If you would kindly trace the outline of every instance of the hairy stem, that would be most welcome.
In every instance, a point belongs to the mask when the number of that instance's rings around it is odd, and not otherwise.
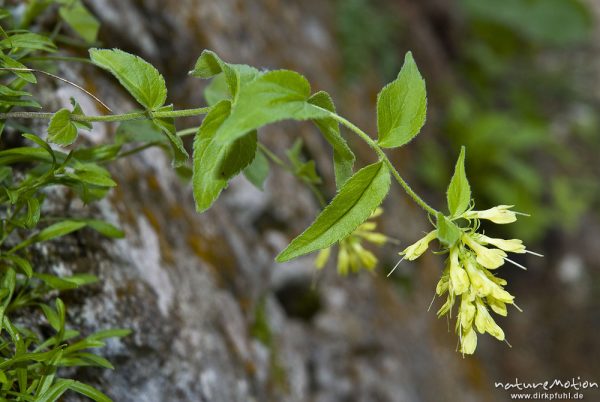
[[[330,116],[338,122],[356,134],[368,144],[384,162],[389,168],[396,180],[410,197],[423,209],[430,214],[435,216],[439,212],[425,202],[419,195],[415,193],[405,180],[401,176],[382,149],[371,137],[351,122],[333,112],[329,112]]]
[[[152,118],[172,118],[196,116],[206,114],[210,109],[208,106],[203,108],[187,109],[168,111],[158,111],[154,112],[148,111],[140,111],[122,114],[89,116],[81,115],[71,115],[71,121],[88,122],[110,122],[136,120]],[[41,119],[50,120],[54,115],[54,113],[36,112],[27,112],[18,112],[0,113],[0,120],[4,120],[12,118],[29,119]]]

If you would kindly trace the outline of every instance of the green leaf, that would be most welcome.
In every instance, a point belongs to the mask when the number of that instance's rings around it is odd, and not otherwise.
[[[75,169],[73,173],[68,173],[67,176],[90,185],[105,187],[114,187],[118,185],[111,177],[110,173],[104,168],[99,165],[91,163],[79,163],[75,165]]]
[[[83,110],[82,109],[78,102],[73,98],[70,99],[73,109],[71,113],[72,116],[84,116]],[[82,129],[91,130],[93,127],[91,122],[79,121],[77,121],[73,120],[72,122],[77,128]]]
[[[355,160],[355,156],[340,133],[339,124],[333,118],[327,117],[314,120],[315,125],[319,128],[325,139],[329,142],[333,149],[333,159],[336,183],[338,190],[346,182],[353,172],[353,165]],[[329,111],[335,113],[335,106],[329,94],[325,92],[321,91],[316,93],[308,99],[309,103]]]
[[[10,261],[16,266],[29,278],[31,278],[33,274],[33,269],[30,262],[29,261],[14,254],[7,254],[9,255],[5,255],[2,257]]]
[[[222,100],[232,99],[232,95],[229,88],[226,78],[224,74],[219,74],[211,80],[211,81],[206,87],[204,91],[204,96],[209,106],[213,106]]]
[[[427,101],[425,83],[409,51],[406,55],[404,64],[396,80],[384,87],[378,95],[377,106],[378,142],[381,147],[388,148],[399,147],[409,142],[418,134],[425,122]]]
[[[116,132],[116,143],[142,142],[144,143],[155,142],[165,142],[166,139],[161,130],[156,124],[149,120],[133,120],[129,121],[126,121],[120,124]]]
[[[89,228],[90,228],[109,238],[124,238],[124,232],[113,225],[107,222],[99,220],[85,220],[85,222]]]
[[[441,243],[448,247],[452,247],[460,238],[461,234],[461,230],[452,222],[439,211],[437,214],[437,236]]]
[[[295,72],[286,70],[278,70],[263,74],[240,88],[237,99],[233,105],[229,116],[215,134],[215,141],[221,144],[227,144],[264,125],[287,119],[302,120],[325,118],[329,116],[328,112],[309,103],[310,86],[307,80],[301,75]]]
[[[208,209],[227,185],[230,178],[237,174],[252,162],[256,151],[257,137],[256,132],[252,132],[225,146],[215,143],[214,136],[217,130],[229,115],[231,108],[230,102],[225,100],[220,102],[212,108],[203,121],[194,141],[193,168],[194,168],[192,182],[197,211],[201,212]]]
[[[95,65],[108,71],[117,78],[123,87],[143,106],[147,109],[154,110],[164,105],[167,95],[167,91],[164,79],[160,73],[150,64],[141,58],[117,49],[90,49],[90,59]]]
[[[80,36],[88,43],[92,43],[96,41],[100,25],[99,21],[92,15],[89,11],[79,0],[70,5],[60,7],[59,12],[62,19]]]
[[[4,67],[20,69],[26,69],[27,67],[21,63],[15,60],[10,57],[5,55],[0,51],[0,61],[2,62],[1,66]],[[33,73],[26,71],[10,71],[14,74],[20,78],[30,83],[36,83],[37,81]]]
[[[65,146],[73,143],[77,137],[77,128],[71,120],[71,112],[67,109],[61,109],[54,114],[51,119],[48,128],[48,141]]]
[[[279,262],[287,261],[307,253],[328,247],[350,235],[358,226],[368,219],[371,214],[382,202],[388,192],[390,183],[390,173],[384,162],[380,161],[367,166],[357,172],[344,184],[330,204],[324,209],[311,226],[289,244],[287,248],[278,255],[276,259]]]
[[[27,198],[27,212],[26,216],[25,223],[28,228],[33,228],[39,222],[41,211],[41,204],[38,199],[34,197]]]
[[[262,151],[258,150],[255,157],[253,161],[249,166],[245,168],[243,172],[245,177],[260,190],[264,190],[264,183],[269,173],[269,165],[268,160]]]
[[[204,50],[198,59],[193,70],[189,74],[199,78],[206,79],[214,77],[222,73],[224,78],[218,79],[221,81],[211,88],[212,94],[209,90],[209,96],[214,95],[212,99],[206,98],[210,105],[211,100],[216,104],[219,100],[228,99],[227,93],[228,92],[235,101],[241,87],[253,80],[261,74],[258,70],[247,65],[225,63],[213,52],[208,50]],[[223,86],[223,81],[227,85]]]
[[[72,380],[69,384],[69,389],[78,393],[86,396],[97,402],[113,402],[110,398],[103,393],[89,385],[76,381]]]
[[[170,143],[173,155],[173,166],[178,167],[183,166],[189,158],[189,156],[181,138],[176,135],[176,130],[174,120],[174,118],[153,118],[152,120],[154,123],[167,138],[168,142]],[[172,111],[174,106],[169,105],[156,110],[159,111]]]
[[[86,222],[67,220],[65,221],[59,222],[51,225],[44,229],[35,236],[35,240],[39,242],[51,240],[58,237],[61,237],[78,230],[86,226]]]
[[[102,330],[95,333],[87,337],[87,339],[94,340],[99,340],[101,341],[108,338],[119,338],[127,336],[131,334],[133,330],[127,329],[116,329],[112,329]]]
[[[53,42],[48,37],[30,32],[20,33],[12,35],[0,41],[0,49],[9,49],[14,50],[19,48],[33,50],[40,50],[48,52],[53,52],[57,49]]]
[[[453,176],[452,177],[447,192],[447,200],[448,206],[451,216],[455,217],[460,215],[467,210],[471,199],[471,189],[465,173],[465,147],[463,146],[456,164]]]

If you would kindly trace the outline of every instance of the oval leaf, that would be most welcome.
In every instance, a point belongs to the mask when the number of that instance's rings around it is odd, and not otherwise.
[[[346,237],[362,224],[381,203],[387,194],[390,186],[390,175],[387,166],[381,161],[361,169],[349,179],[329,205],[324,209],[311,226],[289,244],[287,248],[278,255],[276,261],[281,262],[290,260],[304,254],[328,247]]]
[[[99,67],[105,69],[118,79],[121,84],[141,105],[148,109],[153,110],[162,106],[166,100],[167,91],[164,79],[160,73],[150,64],[141,58],[117,49],[90,49],[90,58],[93,63]]]
[[[279,70],[266,73],[240,88],[237,99],[233,105],[230,115],[219,128],[215,135],[215,140],[221,144],[227,144],[264,125],[287,119],[302,120],[324,118],[329,116],[328,112],[309,103],[310,86],[307,80],[301,75],[295,72],[286,70]]]
[[[238,173],[251,163],[255,156],[257,144],[257,136],[255,131],[224,146],[216,143],[214,136],[221,125],[228,117],[231,109],[230,101],[222,101],[214,106],[204,119],[194,140],[193,167],[193,192],[197,210],[201,212],[209,208],[219,195],[222,190],[227,186],[229,179]]]
[[[425,83],[410,52],[406,54],[404,64],[396,80],[384,87],[378,95],[377,106],[378,144],[385,148],[399,147],[407,143],[418,134],[425,122],[427,101]]]
[[[71,120],[71,112],[67,109],[61,109],[53,115],[49,123],[48,130],[48,141],[65,146],[73,143],[77,137],[77,128]]]

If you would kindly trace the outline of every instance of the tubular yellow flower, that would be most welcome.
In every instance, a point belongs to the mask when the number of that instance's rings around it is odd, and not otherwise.
[[[331,252],[331,247],[327,247],[329,248],[322,249],[317,256],[315,260],[315,267],[318,269],[322,269],[326,264],[330,256]]]
[[[522,240],[518,239],[508,239],[508,240],[496,238],[491,238],[487,236],[480,234],[475,235],[477,241],[483,244],[492,244],[498,248],[508,252],[519,253],[526,253],[526,248],[523,244]]]
[[[347,275],[349,266],[349,258],[347,250],[344,248],[340,247],[338,254],[337,270],[340,275]]]
[[[452,286],[453,291],[457,296],[467,291],[469,287],[469,279],[467,274],[464,269],[460,266],[459,261],[458,249],[454,247],[450,250],[449,265],[450,282]]]
[[[473,322],[476,312],[476,308],[472,301],[472,296],[467,294],[463,294],[460,305],[458,319],[462,328],[469,328],[472,326]]]
[[[461,345],[460,352],[464,354],[473,354],[476,348],[477,344],[477,336],[475,332],[471,326],[462,336],[460,340]]]
[[[403,256],[407,260],[411,261],[416,259],[422,255],[427,249],[430,242],[437,237],[437,231],[434,230],[430,232],[425,236],[413,244],[408,247],[403,251],[399,254]]]
[[[352,243],[353,254],[356,254],[362,263],[362,264],[366,269],[370,270],[374,269],[378,261],[374,254],[367,250],[362,247],[359,242]]]
[[[475,326],[478,332],[483,333],[487,332],[499,340],[504,340],[505,336],[503,330],[498,326],[489,313],[486,307],[481,299],[477,299],[476,304],[477,311],[475,321]]]
[[[517,220],[515,212],[509,210],[514,206],[510,205],[500,205],[486,210],[478,211],[468,211],[462,216],[468,219],[486,219],[498,224],[506,224],[514,222]]]
[[[504,264],[504,258],[508,256],[505,252],[499,249],[489,249],[483,246],[476,241],[467,234],[463,234],[462,239],[477,255],[477,262],[483,266],[489,269],[494,269],[499,267]]]
[[[364,240],[377,245],[381,245],[385,244],[388,238],[383,234],[374,232],[377,226],[375,222],[370,221],[366,221],[347,237],[339,242],[339,249],[337,259],[337,269],[339,274],[343,276],[348,274],[350,271],[357,272],[362,268],[369,270],[373,270],[377,264],[378,260],[374,254],[361,245],[361,241]],[[331,246],[320,251],[314,261],[316,269],[322,269],[326,264],[331,254]],[[381,208],[377,208],[369,219],[373,218],[381,214]]]
[[[481,297],[486,296],[492,292],[492,286],[494,283],[490,281],[482,270],[477,268],[475,263],[472,258],[469,258],[466,264],[466,270],[468,274],[472,287],[476,294]]]

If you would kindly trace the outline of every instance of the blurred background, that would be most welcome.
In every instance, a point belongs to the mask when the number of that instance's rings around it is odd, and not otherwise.
[[[449,401],[510,401],[509,391],[494,388],[494,381],[537,381],[574,378],[600,383],[600,2],[594,0],[264,0],[105,0],[85,2],[102,22],[100,37],[103,46],[121,48],[149,59],[164,73],[176,108],[204,105],[203,84],[186,76],[203,48],[214,50],[226,61],[268,68],[291,68],[307,76],[315,90],[330,91],[340,113],[373,135],[376,131],[375,100],[381,87],[396,77],[407,51],[411,51],[427,83],[428,109],[426,127],[411,144],[388,153],[402,174],[427,201],[440,209],[445,204],[445,193],[461,144],[467,147],[467,171],[478,210],[505,203],[528,215],[512,225],[485,228],[487,234],[520,239],[545,258],[526,256],[517,260],[527,271],[506,264],[500,271],[522,312],[513,309],[506,318],[498,318],[512,347],[482,335],[475,355],[463,358],[457,351],[454,324],[435,318],[439,300],[427,311],[444,261],[430,253],[415,262],[403,262],[389,279],[385,276],[398,260],[398,253],[430,227],[425,215],[396,186],[385,203],[378,229],[402,242],[376,250],[381,263],[373,276],[366,272],[340,279],[333,264],[315,274],[312,255],[283,265],[271,263],[275,254],[312,221],[320,208],[310,192],[287,173],[273,168],[262,194],[241,177],[233,181],[213,212],[196,216],[188,186],[169,173],[168,161],[154,153],[142,155],[118,168],[121,189],[113,199],[116,212],[130,239],[126,246],[103,246],[109,255],[120,255],[120,273],[109,264],[100,270],[108,285],[82,300],[82,310],[97,302],[92,320],[82,321],[92,329],[96,322],[132,325],[138,332],[125,346],[108,351],[117,368],[113,374],[82,370],[118,401]],[[282,158],[298,136],[303,139],[302,157],[315,160],[323,192],[331,198],[335,191],[328,147],[309,124],[280,123],[261,132],[261,139]],[[106,77],[96,72],[85,83],[103,99],[116,99]],[[346,135],[358,155],[357,167],[375,159],[367,147]],[[586,400],[600,400],[599,390],[583,391]],[[141,278],[145,285],[124,281],[120,275]],[[109,301],[111,297],[124,301],[115,307]],[[160,254],[148,264],[149,251]]]

